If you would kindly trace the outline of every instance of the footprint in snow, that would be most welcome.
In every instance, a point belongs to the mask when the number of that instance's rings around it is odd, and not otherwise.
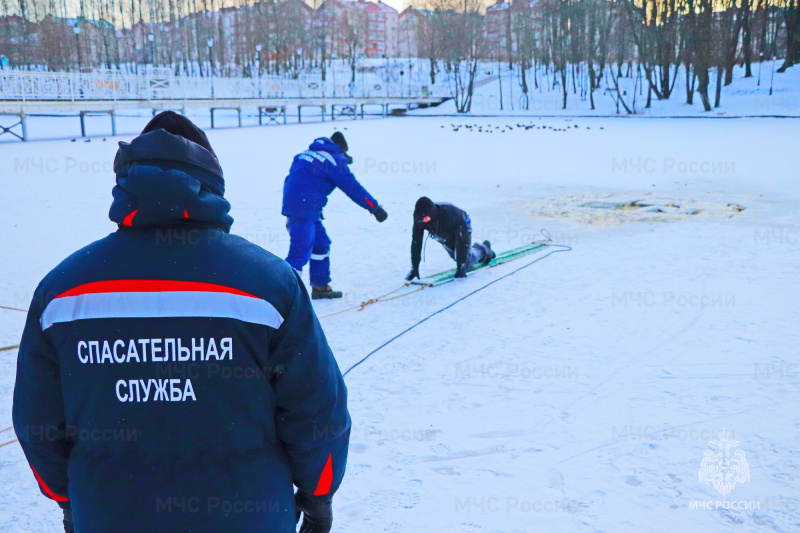
[[[641,485],[643,483],[635,476],[627,476],[624,482],[627,485],[634,486],[632,487],[637,487]]]
[[[351,464],[347,466],[347,476],[352,477],[357,476],[371,469],[373,465],[365,464]]]
[[[437,443],[430,446],[431,451],[436,454],[441,455],[448,455],[452,452],[451,448],[443,443]]]
[[[411,509],[417,506],[420,501],[420,496],[418,493],[387,490],[379,490],[371,493],[366,499],[366,503],[368,508],[378,511],[389,509],[396,509],[400,508],[407,509]]]
[[[496,471],[488,469],[477,469],[477,471],[486,472],[490,473],[491,474],[496,477],[513,477],[513,475],[511,474]]]
[[[593,491],[581,497],[578,501],[574,502],[575,507],[574,512],[593,517],[596,516],[596,511],[604,506],[605,502],[605,492],[597,490],[598,491]]]
[[[375,413],[370,413],[365,416],[364,415],[365,420],[369,422],[374,424],[378,424],[384,421],[386,419],[385,418],[382,414],[378,412],[373,412]]]
[[[390,476],[401,473],[403,472],[403,468],[397,466],[391,465],[386,465],[380,471],[382,475],[386,476]]]
[[[431,469],[438,474],[450,476],[458,476],[462,475],[455,469],[451,467],[437,467]]]
[[[733,511],[725,509],[720,509],[719,513],[722,518],[727,520],[730,524],[741,525],[744,521],[744,517],[737,515],[735,515]]]
[[[365,453],[369,448],[367,445],[359,443],[354,443],[349,446],[349,451],[353,453]]]
[[[393,464],[398,465],[410,465],[416,462],[416,457],[412,455],[407,455],[402,453],[398,453],[393,456],[391,460]]]

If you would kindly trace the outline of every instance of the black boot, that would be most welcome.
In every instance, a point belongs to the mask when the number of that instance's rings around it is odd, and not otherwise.
[[[490,241],[486,240],[482,243],[486,250],[486,255],[482,263],[484,264],[488,264],[496,258],[496,253],[492,250]]]
[[[312,287],[312,300],[323,299],[333,299],[342,298],[343,294],[341,291],[334,291],[329,285],[325,285],[327,286]]]

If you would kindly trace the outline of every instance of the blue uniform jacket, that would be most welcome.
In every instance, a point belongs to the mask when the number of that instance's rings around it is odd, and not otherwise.
[[[74,253],[48,274],[34,293],[20,347],[12,413],[15,429],[42,493],[64,506],[71,505],[78,533],[138,533],[149,531],[212,533],[286,533],[295,531],[293,486],[327,499],[337,490],[345,471],[350,427],[345,384],[300,279],[282,259],[228,232],[231,225],[222,172],[215,158],[204,148],[159,129],[121,145],[114,164],[117,178],[110,218],[121,226],[116,232]]]
[[[371,212],[379,204],[356,179],[347,164],[345,156],[341,149],[328,138],[323,137],[317,139],[310,145],[308,150],[295,156],[289,174],[284,181],[282,215],[315,221],[320,220],[329,195],[338,187],[355,203]]]

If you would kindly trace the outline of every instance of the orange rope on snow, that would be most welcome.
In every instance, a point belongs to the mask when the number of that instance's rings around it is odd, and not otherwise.
[[[15,438],[15,439],[8,441],[4,443],[0,444],[0,448],[1,447],[14,443],[19,441]],[[0,429],[0,433],[13,429],[13,426],[10,426],[1,430]]]
[[[364,309],[368,306],[383,301],[390,301],[419,291],[427,287],[423,285],[419,288],[391,298],[386,298],[389,296],[411,285],[409,283],[405,283],[400,287],[383,295],[369,299],[358,304],[323,316],[319,317],[320,320],[344,313],[356,309],[360,311]]]

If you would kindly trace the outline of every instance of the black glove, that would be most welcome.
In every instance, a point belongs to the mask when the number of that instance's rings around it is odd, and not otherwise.
[[[459,279],[468,277],[467,276],[467,270],[466,265],[462,265],[464,264],[458,266],[457,270],[454,277]]]
[[[378,222],[383,223],[388,217],[388,213],[382,208],[383,207],[379,205],[374,208],[371,212]]]
[[[411,281],[416,278],[419,279],[420,277],[418,267],[415,267],[411,269],[411,270],[407,275],[405,279],[408,281]]]
[[[74,533],[74,527],[71,507],[66,507],[62,510],[64,514],[63,523],[65,533]]]
[[[298,491],[295,496],[296,510],[296,522],[299,522],[301,514],[303,514],[303,521],[298,533],[330,533],[332,526],[332,504],[324,499],[308,495],[302,491]]]

